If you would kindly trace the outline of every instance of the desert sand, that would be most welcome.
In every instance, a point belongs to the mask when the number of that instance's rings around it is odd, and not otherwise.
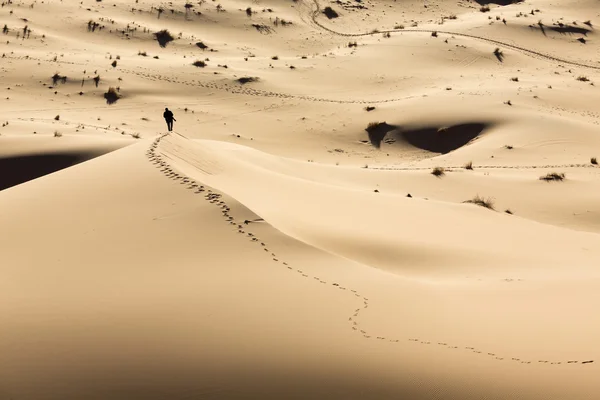
[[[600,44],[597,32],[600,16],[597,0],[550,1],[392,0],[255,0],[251,1],[3,0],[0,10],[0,247],[0,399],[28,400],[89,399],[460,399],[579,400],[600,398],[600,168]],[[161,114],[166,106],[176,115],[175,130],[169,133]]]

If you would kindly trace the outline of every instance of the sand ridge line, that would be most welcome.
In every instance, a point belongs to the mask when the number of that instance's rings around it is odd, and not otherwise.
[[[253,233],[246,229],[251,221],[237,221],[230,213],[231,209],[222,199],[223,195],[215,190],[206,187],[192,178],[177,172],[167,161],[167,155],[158,153],[157,150],[160,143],[164,138],[168,137],[170,133],[165,133],[158,136],[152,143],[146,154],[150,162],[156,166],[166,176],[177,181],[188,189],[193,190],[195,194],[205,193],[204,199],[219,208],[225,221],[241,234],[262,247],[265,253],[277,264],[301,276],[349,293],[362,301],[362,305],[354,310],[348,321],[352,330],[361,334],[364,338],[377,340],[392,343],[406,342],[407,341],[420,344],[438,346],[453,350],[467,350],[475,354],[486,355],[495,361],[511,361],[523,364],[541,364],[558,365],[579,364],[584,365],[594,363],[594,360],[566,360],[562,361],[554,360],[537,360],[537,362],[514,357],[502,357],[492,352],[485,352],[473,347],[458,346],[444,342],[434,342],[417,338],[409,338],[401,339],[382,336],[374,336],[360,326],[358,320],[360,313],[368,308],[370,304],[369,299],[356,290],[342,286],[336,282],[330,282],[306,273],[302,270],[295,268],[283,260]],[[187,137],[177,132],[172,132],[188,140]]]
[[[487,42],[522,52],[527,55],[562,63],[592,69],[600,70],[600,65],[597,66],[575,61],[568,60],[523,47],[481,36],[463,33],[439,30],[417,29],[400,29],[378,30],[376,32],[362,33],[345,33],[336,31],[318,22],[317,18],[322,12],[318,0],[312,0],[315,6],[311,16],[312,22],[318,27],[335,35],[347,37],[360,37],[371,36],[377,34],[392,33],[397,32],[430,33],[445,34],[469,38]]]

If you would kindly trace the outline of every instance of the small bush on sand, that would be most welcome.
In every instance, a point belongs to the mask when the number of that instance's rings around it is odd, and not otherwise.
[[[372,106],[367,106],[363,109],[365,109],[365,111],[369,112],[375,110],[376,107]]]
[[[546,174],[548,175],[542,176],[538,179],[543,180],[548,182],[553,181],[563,181],[565,178],[565,174],[563,173],[559,173],[554,172],[550,173]]]
[[[519,82],[519,78],[517,77],[512,77],[510,80],[514,82]]]
[[[437,177],[440,177],[445,175],[445,171],[444,168],[440,167],[436,167],[432,170],[431,174]]]
[[[67,80],[67,78],[66,76],[62,76],[57,73],[55,73],[51,78],[53,82],[53,85],[55,85],[60,82],[61,83],[65,84]]]
[[[194,65],[196,67],[202,68],[206,67],[207,64],[204,61],[199,60],[195,61],[192,65]]]
[[[331,19],[339,17],[339,14],[334,10],[330,7],[328,6],[324,8],[323,13],[327,18]]]
[[[592,157],[590,160],[591,164],[596,165],[598,165],[597,159],[596,157]]]
[[[576,78],[578,80],[576,81],[588,82],[589,80],[590,79],[585,76],[580,76]]]
[[[242,78],[238,78],[237,81],[242,84],[250,83],[259,81],[259,78],[257,77],[240,77]]]
[[[114,87],[110,87],[106,93],[105,92],[104,97],[109,105],[112,104],[116,103],[120,98],[120,96],[117,92],[117,91]]]
[[[208,49],[208,46],[203,43],[204,42],[200,42],[202,41],[196,43],[196,46],[201,49],[204,50]]]
[[[481,6],[480,8],[480,12],[489,12],[490,10],[490,6],[486,4],[486,5]]]
[[[58,131],[54,131],[54,137],[62,137],[62,133]]]
[[[513,215],[513,211],[509,209],[506,209],[505,212],[507,214]]]
[[[468,170],[473,170],[473,165],[472,161],[470,161],[464,165],[464,168]]]
[[[56,115],[54,118],[54,120],[59,121],[60,119],[60,115]]]
[[[154,34],[155,38],[158,42],[161,47],[166,47],[166,45],[170,42],[174,40],[174,37],[170,34],[168,30],[164,29],[155,33]]]
[[[142,136],[138,133],[133,133],[131,136],[136,139],[140,139],[141,137]]]
[[[490,198],[486,199],[478,195],[476,195],[473,199],[467,200],[462,203],[466,203],[473,204],[492,210],[494,210],[494,201]]]

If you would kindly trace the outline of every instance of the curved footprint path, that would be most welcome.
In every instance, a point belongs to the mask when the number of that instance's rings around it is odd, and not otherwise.
[[[530,56],[538,57],[547,60],[591,69],[600,70],[600,65],[592,65],[581,62],[564,59],[520,46],[481,36],[464,33],[438,30],[416,29],[401,29],[379,30],[375,33],[371,32],[367,33],[345,33],[337,31],[324,25],[316,19],[322,12],[318,0],[312,0],[315,6],[314,10],[311,14],[311,20],[315,25],[324,30],[335,35],[347,37],[358,37],[371,36],[377,34],[392,33],[396,32],[431,33],[436,32],[439,34],[445,34],[479,40],[519,51]]]
[[[253,233],[248,230],[248,225],[243,221],[238,221],[230,214],[231,208],[222,200],[223,195],[193,179],[178,172],[167,162],[167,158],[161,155],[157,150],[162,139],[170,134],[166,133],[156,138],[152,143],[146,154],[151,163],[155,165],[165,176],[176,181],[189,190],[193,190],[195,194],[203,194],[203,198],[221,211],[224,221],[239,233],[245,236],[258,246],[262,247],[266,255],[280,268],[285,268],[298,276],[330,287],[345,292],[362,302],[347,319],[351,329],[366,339],[371,339],[391,343],[409,342],[422,345],[432,345],[449,349],[466,351],[498,361],[508,361],[523,364],[539,364],[560,365],[591,364],[595,360],[530,360],[513,357],[509,358],[493,352],[486,351],[473,347],[458,346],[445,342],[434,342],[421,338],[404,338],[376,336],[362,328],[359,322],[360,313],[369,308],[369,299],[356,290],[343,286],[336,282],[328,282],[316,276],[311,275],[291,265],[274,252]]]

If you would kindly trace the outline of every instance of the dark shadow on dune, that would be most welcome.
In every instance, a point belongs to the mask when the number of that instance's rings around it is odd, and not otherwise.
[[[568,25],[563,25],[561,26],[551,26],[547,28],[551,30],[562,34],[580,34],[586,36],[587,36],[588,33],[592,32],[591,30],[586,28]]]
[[[587,28],[570,25],[549,26],[539,22],[537,24],[528,26],[532,29],[539,30],[546,37],[546,30],[553,31],[562,34],[580,34],[587,37],[587,34],[592,32],[592,30]]]
[[[521,3],[525,0],[476,0],[474,1],[480,5],[494,4],[502,6],[505,6],[513,4]]]
[[[468,144],[472,140],[479,136],[490,124],[475,122],[444,127],[430,126],[432,127],[403,128],[399,126],[393,126],[386,123],[382,123],[372,127],[367,131],[372,145],[378,148],[381,146],[381,142],[388,136],[392,143],[403,142],[420,149],[435,153],[446,154]]]
[[[57,171],[64,169],[106,153],[104,152],[70,152],[46,154],[23,155],[0,158],[0,191]]]

